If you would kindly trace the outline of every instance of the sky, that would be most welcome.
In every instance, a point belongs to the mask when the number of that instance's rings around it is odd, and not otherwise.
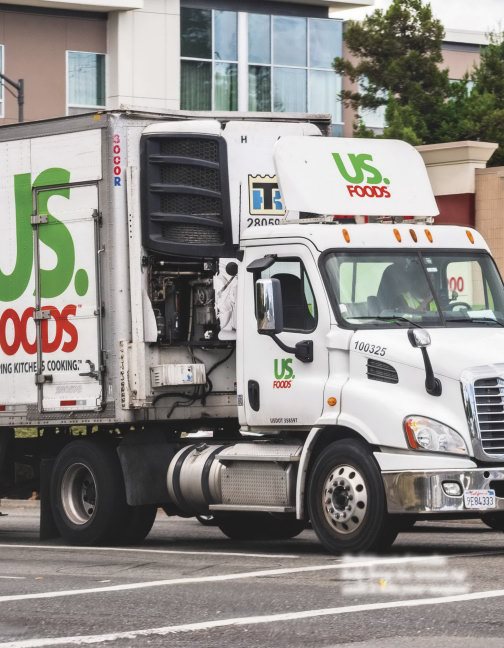
[[[463,30],[487,33],[494,31],[504,31],[504,0],[430,0],[434,15],[441,20],[446,30]],[[341,17],[351,19],[358,19],[376,8],[384,8],[388,6],[391,0],[375,0],[374,6],[364,10],[358,9],[341,12]]]

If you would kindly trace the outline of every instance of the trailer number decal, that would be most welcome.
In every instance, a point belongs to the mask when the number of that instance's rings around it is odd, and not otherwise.
[[[373,355],[381,356],[385,356],[386,352],[386,347],[381,347],[383,346],[376,345],[361,341],[354,341],[354,348],[359,351]]]
[[[116,133],[113,136],[113,148],[112,146],[113,154],[113,174],[114,178],[113,187],[121,187],[121,176],[122,172],[121,163],[121,140],[120,135]]]

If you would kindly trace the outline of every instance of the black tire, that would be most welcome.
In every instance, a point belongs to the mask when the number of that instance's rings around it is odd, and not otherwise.
[[[504,531],[504,512],[493,512],[491,513],[486,513],[481,516],[481,520],[489,527],[495,530]]]
[[[156,518],[157,510],[157,506],[129,506],[127,517],[121,536],[121,544],[139,544],[147,537],[151,530]]]
[[[222,516],[216,516],[216,521],[217,525],[224,534],[231,539],[243,541],[272,540],[284,540],[292,538],[300,534],[306,527],[306,523],[292,516],[282,515],[274,515],[266,513],[230,513]]]
[[[87,440],[78,440],[70,443],[60,452],[55,461],[51,481],[51,503],[54,520],[60,534],[67,543],[87,546],[109,543],[113,544],[123,541],[122,535],[129,525],[136,526],[126,501],[123,478],[117,453],[113,447]]]
[[[384,487],[379,468],[371,453],[363,443],[350,439],[335,442],[325,448],[317,458],[311,471],[308,486],[308,506],[312,527],[326,550],[332,553],[359,553],[369,551],[384,551],[392,545],[399,531],[387,513]]]

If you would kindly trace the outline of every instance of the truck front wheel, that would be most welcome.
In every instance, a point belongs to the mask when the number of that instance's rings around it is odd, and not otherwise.
[[[331,553],[356,553],[387,549],[395,540],[398,530],[387,513],[383,483],[379,469],[373,457],[364,444],[354,440],[347,439],[332,443],[323,450],[316,460],[310,475],[308,490],[308,505],[312,526],[324,547]]]
[[[63,449],[55,460],[51,482],[51,502],[54,521],[63,539],[70,544],[93,545],[119,542],[131,539],[122,537],[125,531],[132,532],[136,525],[126,501],[123,478],[118,457],[113,447],[87,440],[78,440],[70,443]]]

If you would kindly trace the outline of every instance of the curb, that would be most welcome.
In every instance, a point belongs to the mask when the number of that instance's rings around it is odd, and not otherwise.
[[[26,500],[10,499],[6,498],[0,500],[0,510],[15,509],[25,509],[38,510],[40,507],[40,500]]]

